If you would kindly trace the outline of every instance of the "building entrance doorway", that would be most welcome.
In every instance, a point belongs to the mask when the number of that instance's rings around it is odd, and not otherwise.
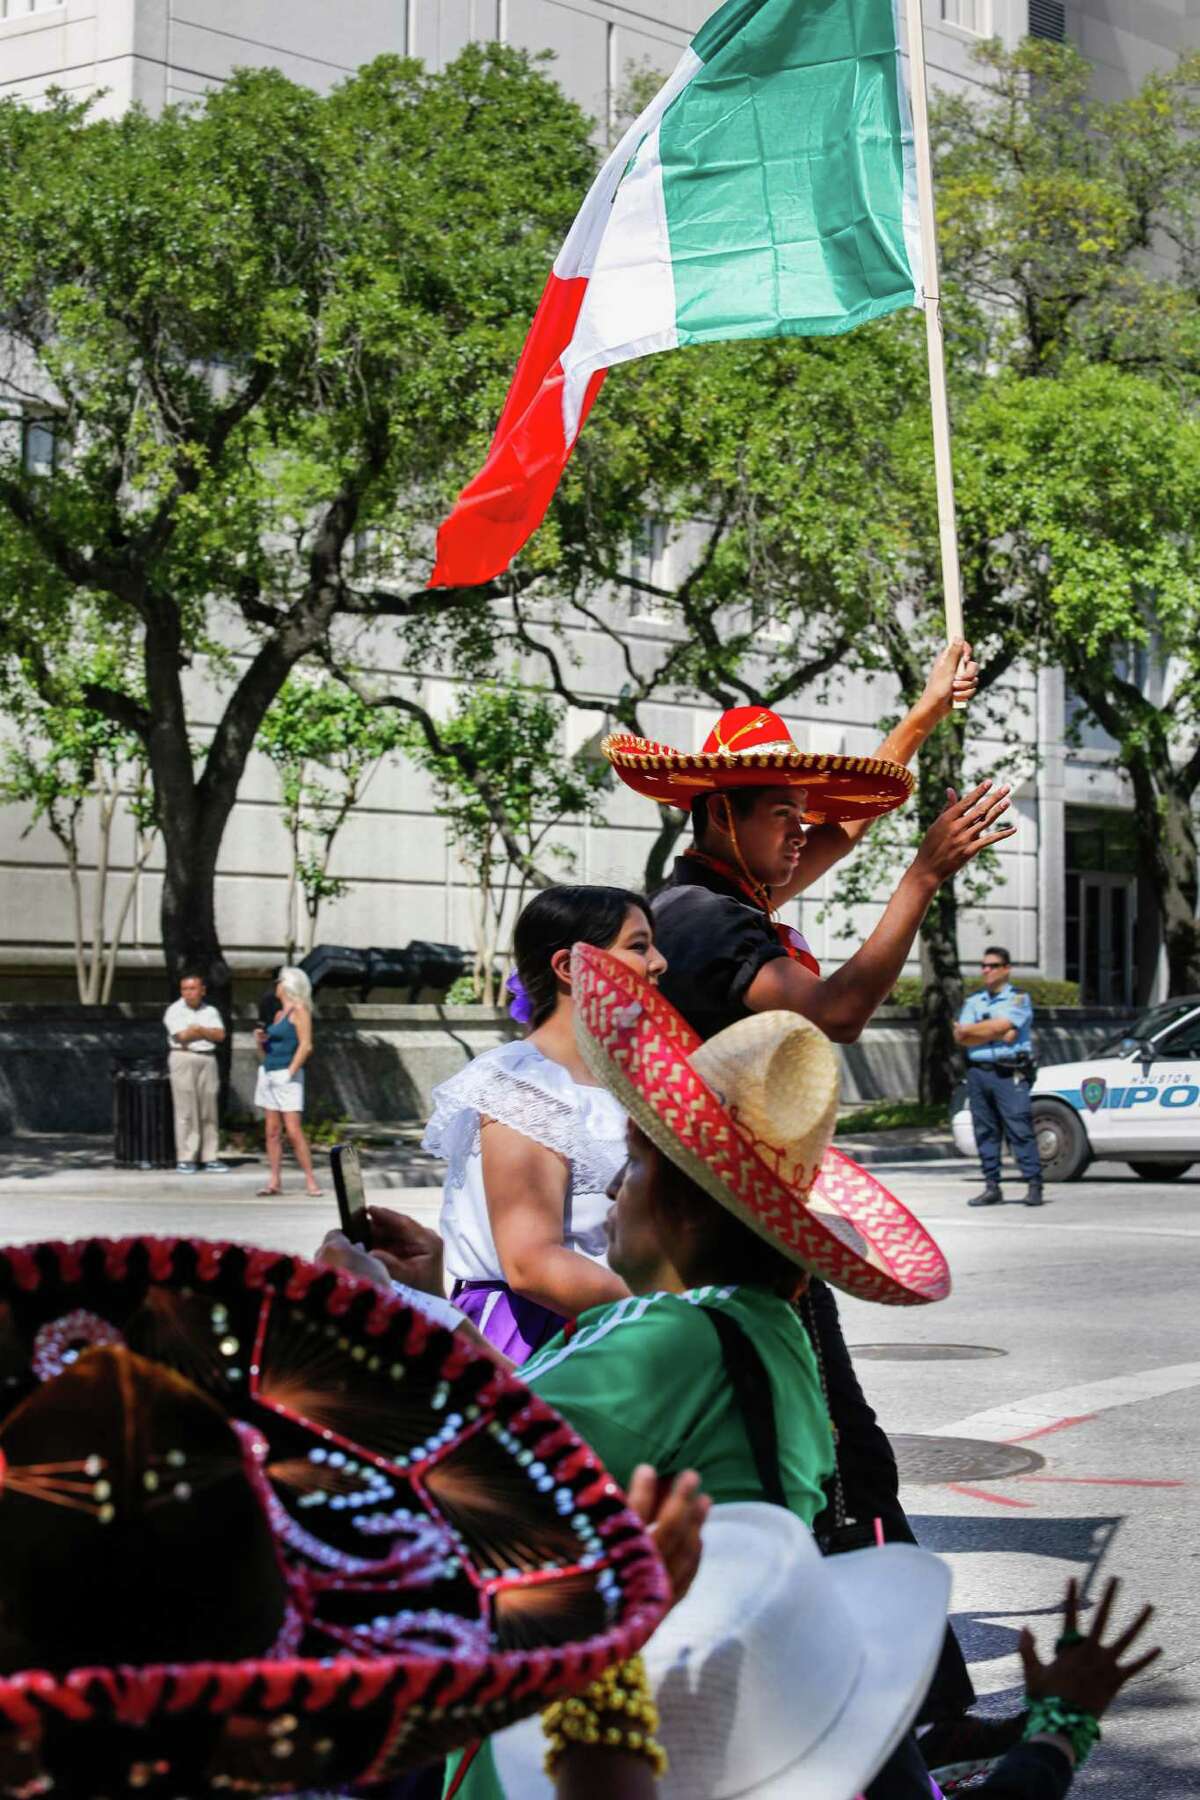
[[[1131,1007],[1137,994],[1136,940],[1137,880],[1131,815],[1111,809],[1068,807],[1066,825],[1066,976],[1080,984],[1080,1000],[1086,1004]]]
[[[1134,1003],[1134,931],[1136,907],[1136,879],[1121,875],[1090,875],[1081,877],[1080,962],[1081,1000],[1099,1005],[1130,1006]]]

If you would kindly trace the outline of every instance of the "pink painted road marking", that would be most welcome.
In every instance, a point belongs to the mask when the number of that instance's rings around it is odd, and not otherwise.
[[[1020,1443],[1061,1431],[1092,1420],[1098,1415],[1093,1413],[1065,1417],[1056,1421],[1001,1441],[1008,1443]]]
[[[949,1490],[964,1496],[1012,1508],[1031,1509],[1036,1503],[1005,1495],[1001,1495],[982,1489],[958,1483],[947,1483]]]
[[[1073,1421],[1125,1405],[1138,1404],[1200,1386],[1200,1361],[1146,1369],[1030,1395],[939,1425],[930,1435],[949,1437],[980,1438],[995,1442],[1019,1440],[1060,1425],[1063,1420]]]
[[[1031,1473],[1015,1476],[1020,1481],[1072,1485],[1096,1485],[1156,1489],[1176,1489],[1193,1485],[1185,1480],[1112,1477],[1078,1477]]]

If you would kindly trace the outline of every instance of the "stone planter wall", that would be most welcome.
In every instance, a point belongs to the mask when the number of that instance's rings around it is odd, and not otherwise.
[[[475,1007],[387,1004],[354,1005],[333,998],[318,1004],[307,1099],[310,1114],[362,1122],[418,1122],[428,1117],[431,1089],[483,1051],[517,1034],[506,1012]],[[166,1048],[159,1007],[143,1005],[88,1007],[72,1004],[44,1006],[0,1005],[0,1137],[17,1132],[109,1132],[112,1123],[111,1071],[114,1059],[163,1054]],[[884,1008],[856,1044],[841,1047],[845,1101],[912,1097],[917,1091],[917,1014],[911,1009]],[[1036,1021],[1036,1046],[1042,1063],[1075,1059],[1112,1034],[1125,1014],[1112,1009],[1043,1009]],[[251,1114],[258,1062],[253,1037],[256,1014],[243,1007],[234,1018],[231,1113]]]
[[[431,1089],[481,1052],[515,1035],[517,1029],[505,1011],[431,1005],[355,1005],[332,999],[316,1008],[314,1054],[308,1066],[307,1107],[311,1114],[368,1122],[419,1121],[429,1114]],[[108,1132],[112,1124],[111,1076],[114,1059],[166,1054],[161,1007],[140,1005],[96,1007],[0,1005],[0,1137],[15,1132]],[[258,1018],[251,1009],[239,1009],[234,1021],[230,1114],[251,1115],[258,1063],[253,1033]]]

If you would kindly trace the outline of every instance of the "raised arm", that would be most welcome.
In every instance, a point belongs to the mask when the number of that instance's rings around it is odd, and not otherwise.
[[[625,1298],[629,1290],[616,1274],[563,1245],[564,1213],[569,1173],[566,1159],[496,1120],[483,1120],[481,1126],[482,1173],[492,1233],[505,1279],[515,1292],[565,1317],[575,1317],[587,1308]]]
[[[1013,826],[991,829],[1008,804],[1008,788],[990,792],[991,782],[984,782],[961,799],[948,789],[949,804],[927,833],[871,935],[847,963],[828,978],[819,978],[789,959],[776,958],[761,969],[746,991],[746,1003],[752,1011],[791,1010],[810,1018],[835,1042],[855,1042],[869,1019],[887,998],[905,964],[921,922],[937,888],[987,846],[1012,835]]]
[[[957,638],[943,650],[935,662],[919,700],[871,754],[907,766],[938,724],[949,716],[955,701],[969,702],[976,690],[979,666],[973,661],[971,644]],[[814,827],[810,832],[787,891],[776,891],[775,900],[781,904],[813,884],[852,849],[874,821],[865,819]]]

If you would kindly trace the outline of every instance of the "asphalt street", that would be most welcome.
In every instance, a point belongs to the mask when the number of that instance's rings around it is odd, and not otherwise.
[[[1195,1325],[1195,1273],[1200,1252],[1200,1179],[1146,1184],[1121,1165],[1095,1165],[1080,1182],[1047,1189],[1050,1202],[1040,1213],[1016,1205],[970,1212],[964,1200],[979,1184],[970,1165],[943,1161],[878,1171],[939,1237],[955,1272],[952,1296],[934,1308],[881,1308],[845,1300],[842,1319],[866,1390],[899,1448],[907,1504],[921,1539],[953,1565],[955,1619],[985,1709],[1005,1713],[1019,1702],[1016,1632],[1029,1619],[1047,1649],[1056,1634],[1056,1606],[1068,1575],[1077,1575],[1091,1604],[1110,1572],[1122,1576],[1126,1611],[1149,1599],[1159,1608],[1154,1631],[1166,1654],[1117,1704],[1102,1747],[1072,1791],[1106,1800],[1194,1800],[1200,1792],[1200,1514],[1195,1446],[1200,1418],[1200,1352]],[[0,1154],[0,1242],[138,1231],[191,1232],[309,1252],[335,1218],[332,1199],[256,1200],[262,1165],[250,1165],[224,1178],[105,1172],[90,1156],[52,1168]],[[407,1188],[385,1198],[429,1220],[436,1216],[437,1190]]]
[[[1126,1614],[1149,1600],[1159,1608],[1153,1635],[1166,1654],[1116,1705],[1103,1744],[1072,1792],[1114,1800],[1193,1800],[1200,1791],[1200,1557],[1196,1443],[1200,1417],[1200,1350],[1196,1333],[1195,1275],[1200,1252],[1200,1179],[1146,1184],[1118,1164],[1095,1165],[1081,1181],[1047,1188],[1048,1206],[968,1210],[964,1199],[980,1185],[972,1169],[947,1163],[878,1172],[938,1237],[952,1265],[954,1292],[936,1307],[888,1308],[842,1301],[843,1324],[865,1389],[900,1450],[902,1468],[934,1463],[925,1446],[905,1443],[908,1433],[969,1442],[957,1471],[943,1449],[931,1472],[956,1479],[905,1484],[905,1502],[921,1540],[948,1558],[953,1568],[955,1622],[986,1710],[1006,1713],[1020,1701],[1016,1632],[1028,1619],[1046,1650],[1054,1640],[1057,1601],[1069,1575],[1077,1575],[1092,1603],[1110,1573],[1121,1576]],[[1015,1453],[1037,1454],[1042,1465],[1007,1477],[989,1472]]]

